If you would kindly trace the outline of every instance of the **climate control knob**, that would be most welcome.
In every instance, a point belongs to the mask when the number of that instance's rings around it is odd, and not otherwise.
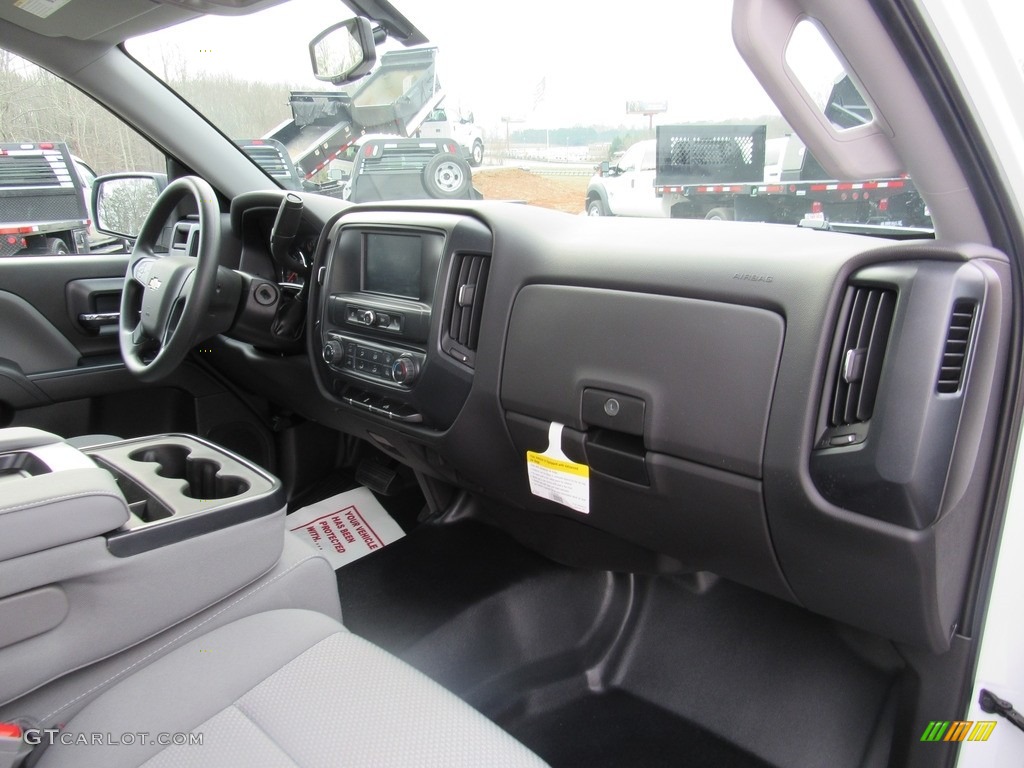
[[[344,347],[339,341],[332,339],[326,342],[322,351],[322,356],[325,362],[331,364],[340,363],[344,356]]]
[[[396,360],[392,365],[392,378],[396,383],[409,386],[417,379],[420,371],[420,366],[417,360],[410,356],[403,355]]]

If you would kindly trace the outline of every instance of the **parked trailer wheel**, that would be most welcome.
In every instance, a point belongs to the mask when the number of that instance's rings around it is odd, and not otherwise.
[[[484,155],[484,147],[481,141],[479,139],[474,141],[472,147],[469,161],[471,166],[476,167],[480,166],[482,163]]]
[[[722,207],[717,207],[712,209],[706,214],[705,219],[710,220],[731,221],[735,219],[735,213],[733,209]]]
[[[49,255],[66,255],[70,254],[70,250],[62,238],[46,238],[45,243],[45,252]]]

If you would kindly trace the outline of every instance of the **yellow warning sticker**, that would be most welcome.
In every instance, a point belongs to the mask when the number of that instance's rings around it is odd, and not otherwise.
[[[535,495],[561,504],[584,514],[589,514],[589,466],[571,461],[561,450],[561,436],[563,425],[553,422],[549,429],[549,447],[543,454],[528,450],[526,455],[527,467],[531,491]]]
[[[589,466],[566,460],[557,459],[544,454],[528,451],[527,454],[527,462],[548,470],[567,473],[584,477],[589,477]]]

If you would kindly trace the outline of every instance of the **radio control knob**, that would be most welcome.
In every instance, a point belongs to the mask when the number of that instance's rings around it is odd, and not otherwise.
[[[357,321],[368,326],[374,325],[376,318],[376,313],[372,310],[366,309],[357,311]]]
[[[392,365],[392,378],[397,383],[409,386],[415,381],[419,374],[420,370],[420,366],[417,360],[410,356],[400,356]]]
[[[339,363],[344,356],[344,347],[337,339],[330,339],[325,344],[322,351],[322,356],[325,362],[329,364]]]

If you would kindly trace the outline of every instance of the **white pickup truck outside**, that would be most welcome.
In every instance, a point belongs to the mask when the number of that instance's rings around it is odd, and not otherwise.
[[[466,158],[472,166],[477,167],[482,163],[484,154],[484,146],[482,130],[474,122],[473,113],[450,115],[443,105],[434,109],[420,126],[419,135],[425,138],[452,138],[463,148]]]
[[[660,198],[656,197],[654,187],[656,171],[656,142],[652,139],[639,142],[631,146],[616,163],[610,166],[607,172],[603,171],[592,178],[588,186],[586,205],[587,216],[610,216],[665,217]]]

